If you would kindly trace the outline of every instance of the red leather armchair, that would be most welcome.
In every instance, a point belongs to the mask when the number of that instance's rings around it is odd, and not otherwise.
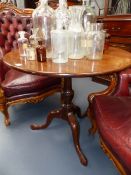
[[[100,135],[101,145],[106,154],[112,159],[114,163],[117,167],[122,175],[131,175],[131,69],[129,69],[122,71],[119,75],[118,84],[114,92],[111,96],[98,95],[93,98],[92,102],[92,106],[93,114],[96,120],[96,125],[98,129]]]
[[[15,104],[20,103],[26,103],[28,102],[35,103],[40,101],[52,94],[61,90],[61,80],[58,78],[49,77],[45,76],[41,76],[33,75],[21,72],[10,68],[5,65],[2,60],[2,55],[12,50],[13,49],[17,48],[17,40],[18,36],[17,32],[21,30],[27,31],[27,35],[30,35],[32,26],[32,20],[31,18],[32,10],[23,10],[17,9],[14,5],[2,3],[0,3],[0,50],[1,48],[0,57],[0,111],[3,112],[5,121],[5,125],[7,126],[11,123],[10,122],[8,111],[8,107]]]

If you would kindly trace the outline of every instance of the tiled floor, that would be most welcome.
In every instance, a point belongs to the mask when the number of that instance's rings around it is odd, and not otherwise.
[[[105,155],[99,146],[98,135],[94,137],[88,135],[88,128],[90,127],[90,123],[87,118],[79,120],[81,129],[80,140],[81,146],[86,156],[88,157],[89,163],[87,167],[82,166],[80,163],[74,148],[71,131],[70,128],[66,122],[58,119],[53,120],[52,124],[46,130],[32,131],[29,126],[33,123],[41,123],[45,119],[48,112],[52,109],[56,108],[60,105],[59,100],[59,94],[53,96],[38,104],[17,105],[9,108],[12,123],[10,127],[6,128],[3,124],[2,114],[0,112],[0,175],[120,175],[117,171],[110,160]],[[92,91],[101,90],[105,87],[91,82],[90,79],[74,79],[73,85],[75,92],[74,102],[80,106],[83,112],[87,108],[87,103],[86,96]]]

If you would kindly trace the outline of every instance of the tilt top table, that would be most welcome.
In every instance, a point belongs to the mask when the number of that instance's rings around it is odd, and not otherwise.
[[[88,77],[97,75],[117,72],[122,70],[130,66],[131,66],[131,53],[128,52],[120,49],[111,47],[104,53],[103,58],[102,60],[97,60],[99,61],[93,60],[89,60],[85,58],[78,60],[74,60],[68,59],[70,60],[66,63],[62,64],[58,64],[54,63],[50,60],[45,61],[47,62],[42,62],[23,60],[20,58],[18,50],[16,50],[6,54],[3,59],[6,64],[15,69],[25,72],[33,74],[48,76],[60,77],[62,80],[61,101],[61,105],[60,109],[57,109],[50,112],[47,117],[46,123],[40,125],[36,125],[36,124],[31,125],[31,128],[35,130],[39,129],[43,129],[48,127],[53,119],[54,118],[59,118],[64,120],[67,121],[71,128],[73,137],[74,145],[77,153],[82,164],[86,166],[88,162],[87,159],[82,150],[79,141],[79,129],[80,131],[79,123],[75,114],[79,117],[81,117],[81,111],[79,107],[73,104],[72,100],[74,95],[74,92],[72,88],[72,77]]]

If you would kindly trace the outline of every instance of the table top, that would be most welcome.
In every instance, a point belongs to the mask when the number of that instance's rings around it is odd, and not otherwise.
[[[10,52],[5,55],[3,59],[5,63],[13,68],[26,72],[33,74],[39,74],[53,76],[61,76],[66,77],[64,76],[71,77],[84,77],[96,75],[105,74],[119,71],[131,66],[131,53],[128,52],[124,50],[117,48],[110,47],[109,49],[104,52],[103,59],[101,60],[89,60],[85,58],[78,60],[74,60],[68,59],[70,60],[66,63],[60,64],[54,63],[49,59],[45,62],[40,63],[42,62],[24,60],[20,59],[19,53],[18,50],[15,50]]]

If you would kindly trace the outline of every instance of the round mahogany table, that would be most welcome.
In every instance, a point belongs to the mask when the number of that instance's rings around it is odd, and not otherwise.
[[[44,75],[58,77],[62,78],[61,104],[61,108],[51,111],[48,115],[47,120],[45,124],[37,125],[35,124],[31,125],[32,130],[33,129],[43,129],[48,127],[51,122],[53,118],[60,118],[66,120],[70,126],[72,130],[72,132],[74,143],[75,148],[80,160],[83,165],[87,165],[87,159],[83,152],[82,151],[79,141],[79,129],[80,131],[79,124],[77,118],[75,114],[79,117],[81,117],[81,112],[79,107],[73,104],[72,100],[74,95],[74,92],[72,88],[72,77],[87,77],[97,75],[117,72],[122,70],[130,66],[131,66],[131,53],[128,52],[120,49],[111,47],[106,51],[105,52],[102,60],[95,61],[89,60],[85,58],[78,60],[73,60],[69,59],[68,63],[60,64],[53,63],[51,60],[47,60],[47,61],[42,63],[35,61],[29,61],[20,59],[18,50],[16,50],[6,54],[3,59],[5,63],[11,67],[16,69],[22,71],[33,74],[42,75]]]

